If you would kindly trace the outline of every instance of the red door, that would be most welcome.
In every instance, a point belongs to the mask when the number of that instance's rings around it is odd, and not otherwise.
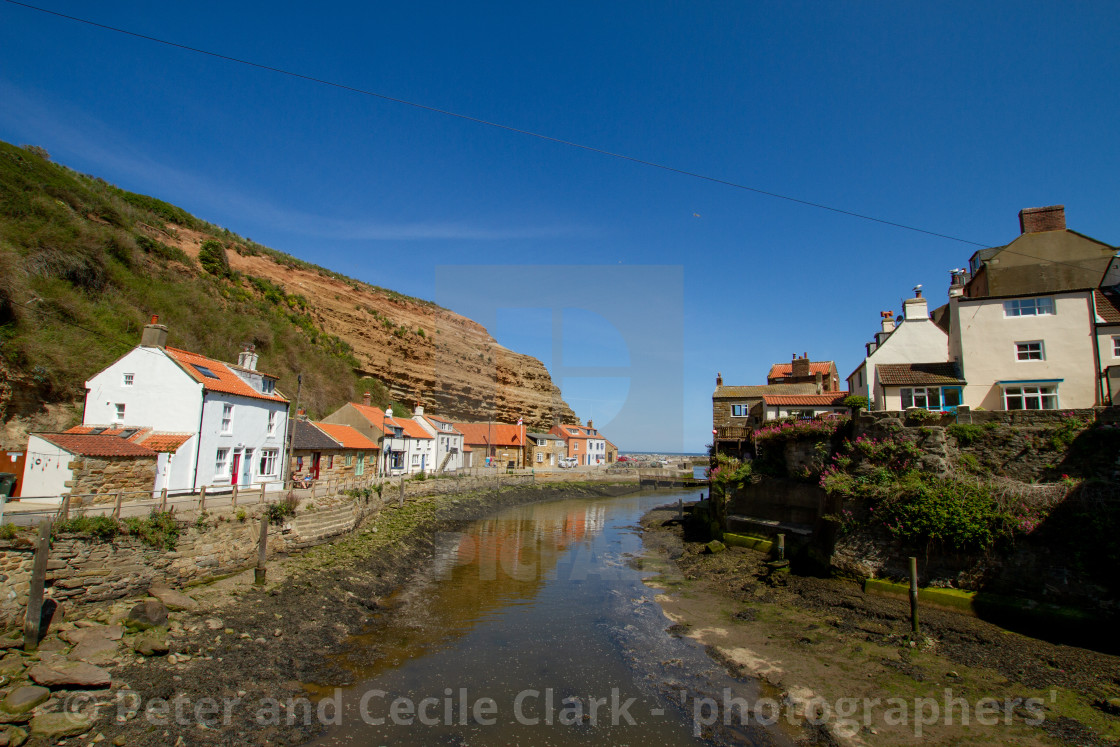
[[[237,452],[233,455],[232,464],[231,485],[237,485],[240,471],[241,453]]]
[[[315,451],[312,456],[312,462],[310,472],[310,474],[313,480],[318,480],[319,477],[321,453]]]

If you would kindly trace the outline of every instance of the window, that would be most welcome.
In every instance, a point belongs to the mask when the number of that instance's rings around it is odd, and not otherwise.
[[[412,454],[412,465],[415,466],[419,466],[420,462],[420,457],[418,454],[414,454],[413,456]]]
[[[224,478],[228,477],[229,463],[229,448],[221,448],[216,451],[215,462],[215,478]]]
[[[1028,316],[1051,315],[1055,314],[1053,299],[1048,297],[1039,298],[1015,299],[1004,302],[1004,308],[1005,316],[1010,317]]]
[[[232,431],[233,405],[228,403],[223,405],[223,410],[221,426],[221,433],[226,434],[230,434]]]
[[[543,463],[543,452],[537,452],[536,455],[536,462],[539,463]]]
[[[901,388],[902,409],[907,409],[913,407],[921,408],[929,410],[940,410],[941,406],[941,393],[940,388]]]
[[[123,423],[125,416],[126,405],[123,403],[115,403],[115,417],[117,422]]]
[[[329,470],[334,468],[334,454],[328,456],[327,461],[327,469]]]
[[[274,393],[275,389],[275,381],[269,378],[264,378],[262,381],[262,392],[266,394],[270,394]]]
[[[133,386],[134,382],[134,373],[124,373],[122,385],[125,387],[129,387]]]
[[[731,417],[747,417],[749,414],[749,407],[746,405],[739,404],[741,405],[731,405]]]
[[[573,441],[571,445],[572,451],[578,451],[579,449],[579,443],[575,441]]]
[[[208,367],[201,365],[195,364],[191,364],[193,368],[197,371],[203,376],[207,378],[218,379],[218,378]]]
[[[346,453],[344,460],[344,467],[351,467],[353,462],[353,453]]]
[[[1008,386],[1004,388],[1005,409],[1010,410],[1058,410],[1058,402],[1056,386],[1050,385],[1023,385],[1021,386]]]
[[[1120,358],[1120,336],[1112,336],[1113,352],[1113,357]]]
[[[364,474],[366,455],[364,454],[357,454],[357,461],[355,467],[355,475],[360,476]]]
[[[1042,341],[1032,341],[1030,342],[1019,342],[1015,343],[1017,360],[1022,361],[1039,361],[1044,360],[1043,345]]]
[[[264,449],[260,451],[259,475],[264,476],[276,475],[276,464],[278,451],[275,449]],[[302,457],[297,457],[297,470],[302,470]]]

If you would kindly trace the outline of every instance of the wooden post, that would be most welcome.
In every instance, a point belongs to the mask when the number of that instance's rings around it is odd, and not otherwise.
[[[265,501],[266,489],[267,483],[262,481],[261,487],[259,504],[263,504]]]
[[[920,634],[918,603],[918,588],[917,557],[909,557],[910,594],[911,616],[911,621],[912,631],[914,635]]]
[[[69,520],[70,494],[66,494],[62,499],[62,505],[60,511],[60,519],[64,521]]]
[[[113,513],[113,518],[119,520],[120,516],[123,494],[121,491],[117,491],[115,498]]]
[[[24,626],[24,651],[33,651],[37,649],[39,642],[44,588],[50,542],[51,522],[45,519],[40,523],[35,553]]]
[[[166,487],[161,490],[159,512],[161,513],[165,512],[166,508],[168,491]]]
[[[683,498],[678,498],[678,520],[683,520]]]
[[[205,506],[206,494],[207,490],[206,486],[202,486],[200,491],[199,508],[199,512],[205,511]]]
[[[231,508],[236,510],[238,496],[239,492],[239,485],[234,485],[232,490],[231,499]]]
[[[403,507],[404,503],[405,495],[405,482],[403,474],[400,481],[399,502],[399,507]]]
[[[261,518],[257,565],[254,574],[254,583],[260,585],[266,583],[266,563],[267,547],[268,525],[268,512],[262,512]]]
[[[777,534],[778,546],[778,560],[785,560],[785,535],[786,534],[782,533]]]

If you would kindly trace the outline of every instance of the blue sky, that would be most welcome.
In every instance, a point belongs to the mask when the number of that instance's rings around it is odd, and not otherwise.
[[[804,352],[851,372],[883,309],[894,309],[921,282],[935,305],[944,301],[949,269],[963,265],[975,246],[845,216],[121,35],[0,2],[0,139],[45,146],[56,160],[129,189],[159,196],[242,235],[373,283],[467,309],[463,294],[436,292],[439,267],[486,264],[488,276],[516,284],[528,265],[558,267],[556,283],[571,295],[561,311],[564,359],[598,362],[606,369],[649,358],[632,348],[651,339],[604,318],[587,296],[612,291],[657,319],[679,313],[659,344],[659,363],[641,377],[664,377],[661,390],[576,375],[559,382],[578,413],[617,436],[622,449],[700,450],[710,437],[710,397],[717,369],[729,383],[761,383],[770,364]],[[94,4],[42,0],[50,10],[795,197],[993,246],[1013,239],[1022,207],[1065,203],[1070,227],[1113,244],[1120,243],[1120,63],[1115,51],[1120,15],[1110,2],[778,3],[288,3]],[[573,288],[563,268],[679,267],[679,310],[625,277]],[[504,345],[548,358],[556,328],[534,333],[510,311],[497,313],[491,330]],[[638,412],[665,414],[651,426]]]

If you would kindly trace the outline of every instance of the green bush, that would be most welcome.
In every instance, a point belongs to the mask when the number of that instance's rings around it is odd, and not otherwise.
[[[953,424],[948,427],[947,431],[956,441],[958,446],[965,447],[969,446],[983,439],[987,433],[991,429],[984,426],[972,424]]]
[[[228,277],[230,273],[230,267],[225,248],[218,240],[208,239],[202,243],[198,257],[199,263],[205,271],[218,277]]]
[[[103,541],[110,540],[119,534],[121,530],[119,523],[111,517],[102,515],[94,516],[79,515],[68,519],[59,521],[54,524],[53,532],[59,534],[77,534]]]
[[[179,524],[172,513],[153,511],[147,518],[129,517],[121,520],[121,530],[123,534],[137,537],[146,544],[152,547],[169,551],[174,550],[177,544],[180,532]]]
[[[856,411],[869,408],[870,402],[868,397],[860,395],[849,395],[842,400],[841,404],[844,406]]]

